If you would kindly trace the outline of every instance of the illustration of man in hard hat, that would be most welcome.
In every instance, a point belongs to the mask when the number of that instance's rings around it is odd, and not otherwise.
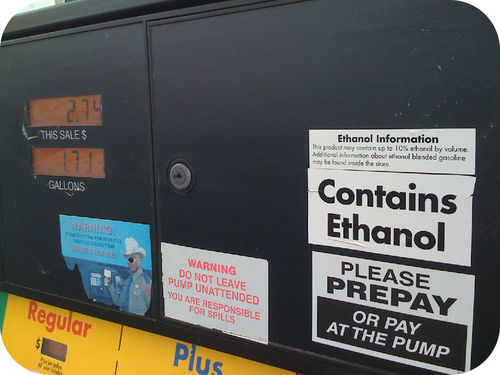
[[[141,267],[141,261],[147,256],[145,251],[134,238],[130,237],[125,239],[125,252],[122,252],[126,259],[131,275],[124,281],[122,290],[118,294],[112,283],[112,278],[106,277],[106,284],[110,293],[113,303],[119,306],[120,310],[140,315],[144,315],[150,306],[151,296],[151,287],[152,281],[143,271]]]

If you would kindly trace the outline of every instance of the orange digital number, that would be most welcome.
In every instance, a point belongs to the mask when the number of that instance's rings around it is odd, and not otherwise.
[[[33,171],[35,175],[62,176],[98,178],[105,178],[104,149],[98,148],[44,148],[34,147],[32,150],[32,155]]]
[[[83,95],[85,96],[63,97],[53,98],[33,99],[28,102],[29,119],[29,127],[36,127],[59,126],[102,126],[102,112],[101,95]]]

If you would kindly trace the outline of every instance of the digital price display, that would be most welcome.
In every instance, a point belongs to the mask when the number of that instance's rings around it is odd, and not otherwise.
[[[81,96],[35,99],[30,100],[28,104],[29,120],[29,127],[59,126],[102,126],[102,116],[101,95],[85,95]]]
[[[41,350],[41,354],[48,356],[60,361],[64,362],[66,361],[67,353],[68,348],[66,344],[60,343],[56,341],[48,339],[44,337],[42,343]]]
[[[46,148],[34,147],[32,150],[32,161],[33,171],[35,175],[61,176],[82,177],[101,179],[105,177],[104,149],[100,148]]]

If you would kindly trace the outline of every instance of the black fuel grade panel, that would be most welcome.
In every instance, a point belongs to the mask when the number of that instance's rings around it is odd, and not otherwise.
[[[89,278],[80,267],[75,269],[65,263],[61,247],[60,215],[81,216],[83,225],[91,218],[147,224],[151,227],[151,238],[155,238],[155,227],[153,201],[153,176],[151,152],[151,134],[148,118],[143,115],[149,109],[147,67],[141,24],[123,26],[61,35],[48,38],[35,38],[1,47],[3,76],[2,105],[2,202],[3,225],[2,248],[11,250],[2,252],[3,278],[11,284],[64,298],[85,301],[95,299],[85,293],[81,278]],[[74,104],[83,109],[90,104],[88,99],[80,100],[79,95],[98,94],[102,100],[102,126],[58,126],[32,127],[29,120],[29,104],[32,99],[66,97],[68,119]],[[56,163],[55,172],[36,175],[35,158],[37,150],[50,152],[41,162],[49,160],[48,167]],[[80,233],[88,233],[86,244],[82,241],[78,249],[101,249],[103,255],[106,248],[104,243],[90,245],[90,234],[97,236],[103,233],[94,227],[79,228]],[[97,178],[85,177],[87,170],[100,161],[106,165]],[[63,175],[76,170],[84,177],[73,177]],[[99,159],[96,150],[102,154]]]
[[[55,33],[10,40],[1,48],[3,89],[0,94],[1,122],[2,288],[8,291],[143,329],[307,374],[324,373],[450,373],[476,367],[493,351],[498,335],[498,302],[495,294],[498,238],[498,130],[500,94],[500,54],[497,35],[487,18],[470,5],[449,1],[313,1],[235,1],[150,14],[67,30],[60,25]],[[318,188],[309,186],[313,173],[341,177],[389,187],[418,175],[404,187],[409,195],[415,180],[432,187],[433,181],[453,195],[456,181],[472,181],[471,205],[465,215],[472,236],[465,262],[432,261],[430,256],[391,255],[389,251],[354,250],[351,245],[317,243],[311,225],[316,214],[310,203]],[[327,138],[341,130],[351,136],[360,131],[401,135],[441,132],[442,139],[459,139],[454,146],[474,150],[473,170],[419,169],[409,162],[406,170],[369,171],[356,168],[312,168],[310,131],[326,130]],[[30,99],[82,96],[102,95],[102,127],[85,128],[87,139],[53,139],[28,126],[26,106]],[[62,178],[32,175],[31,148],[104,149],[105,178]],[[78,263],[69,268],[65,251],[76,243],[65,241],[62,226],[76,218],[105,232],[109,224],[111,237],[124,230],[115,258],[125,262]],[[149,288],[151,299],[145,314],[114,301],[90,297],[114,283],[126,290],[126,282],[141,248],[152,263],[135,295],[139,298]],[[188,190],[178,191],[171,184],[170,166],[180,164],[191,179]],[[184,305],[169,294],[181,291],[191,297]],[[86,191],[69,191],[69,182],[83,183]],[[148,227],[149,246],[137,239],[144,229]],[[444,287],[454,283],[459,294],[443,294]],[[378,216],[382,222],[394,211],[383,209]],[[370,331],[352,328],[372,321]],[[398,286],[382,282],[382,277],[399,281]],[[355,193],[358,182],[344,185]],[[453,305],[465,307],[456,316]],[[185,270],[194,274],[190,285]],[[460,201],[449,197],[440,202]],[[351,271],[351,279],[341,277]]]

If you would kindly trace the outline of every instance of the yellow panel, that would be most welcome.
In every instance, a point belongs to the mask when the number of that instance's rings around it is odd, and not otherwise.
[[[41,373],[55,375],[82,374],[114,374],[120,336],[121,325],[108,322],[12,295],[9,295],[4,323],[3,338],[5,346],[13,358],[25,368]],[[41,354],[43,337],[67,345],[67,356],[65,362]]]
[[[152,375],[157,374],[180,375],[270,375],[295,375],[295,373],[213,350],[158,335],[150,334],[145,335],[143,331],[127,327],[124,327],[118,366],[117,375],[133,375],[147,373]]]
[[[42,374],[55,375],[135,375],[139,374],[158,375],[162,374],[175,375],[295,375],[295,373],[213,350],[109,322],[19,297],[9,294],[2,336],[5,346],[13,358],[24,367]],[[67,345],[67,353],[65,361],[41,353],[44,337],[46,344],[45,349],[56,349],[56,355],[66,354],[60,350],[61,344]]]

